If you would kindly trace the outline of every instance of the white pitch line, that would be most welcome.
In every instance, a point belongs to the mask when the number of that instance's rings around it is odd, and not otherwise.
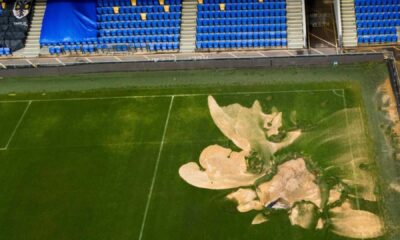
[[[90,63],[94,63],[93,62],[90,58],[86,57],[84,57],[85,60]]]
[[[6,146],[0,149],[0,150],[4,150],[3,151],[8,149],[9,145],[11,142],[18,129],[22,122],[24,117],[26,114],[32,102],[33,101],[29,101],[24,111],[21,116],[8,140]]]
[[[165,123],[161,142],[156,162],[154,170],[151,184],[148,195],[144,214],[141,226],[140,234],[138,239],[141,240],[143,236],[144,227],[146,222],[148,211],[150,206],[150,202],[151,200],[154,187],[157,174],[159,166],[161,155],[163,149],[165,137],[169,121],[171,111],[174,99],[174,95],[173,97],[172,95],[169,108]]]
[[[0,100],[0,103],[29,102],[27,101],[38,102],[44,102],[65,101],[71,101],[96,100],[119,99],[124,99],[147,98],[161,98],[180,97],[201,96],[205,96],[212,95],[216,96],[243,95],[255,94],[278,93],[290,93],[313,92],[326,92],[338,90],[342,91],[343,89],[314,89],[309,90],[305,89],[306,90],[299,90],[265,91],[243,92],[218,93],[210,93],[188,94],[176,94],[154,95],[129,95],[125,96],[105,97],[72,98],[65,98],[43,99],[33,99],[11,100]]]
[[[55,58],[56,61],[62,65],[65,66],[66,64],[59,59],[60,58]]]
[[[337,47],[337,46],[326,40],[322,38],[317,36],[317,35],[310,33],[309,32],[310,36],[312,36],[324,42],[329,45],[334,46],[332,47]]]
[[[144,55],[142,55],[146,60],[150,61],[150,58],[148,56]]]
[[[312,50],[320,54],[321,55],[326,55],[324,53],[314,48],[309,48]]]
[[[266,55],[265,55],[261,52],[257,51],[256,53],[260,55],[262,57],[266,57]]]
[[[236,55],[230,52],[228,52],[226,53],[235,58],[238,58]]]
[[[356,180],[355,167],[353,148],[349,137],[348,137],[348,143],[350,148],[352,159],[353,175],[354,181]],[[349,119],[348,121],[347,106],[346,97],[344,89],[343,90],[343,102],[345,109],[346,122],[347,130],[350,130],[349,129]],[[358,197],[358,189],[356,185],[355,186],[356,198],[356,202],[358,210],[360,210],[360,203]],[[349,135],[349,131],[347,131],[347,135],[349,136]]]
[[[290,51],[292,50],[285,50],[288,54],[292,56],[297,56],[295,54]]]
[[[36,68],[38,67],[29,60],[30,59],[25,59],[25,61],[29,63],[32,67]]]

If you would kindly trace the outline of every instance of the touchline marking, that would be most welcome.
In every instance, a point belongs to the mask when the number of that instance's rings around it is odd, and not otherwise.
[[[11,100],[0,100],[0,103],[28,102],[44,102],[65,101],[73,101],[96,100],[119,99],[124,99],[147,98],[164,98],[179,97],[202,96],[215,95],[213,96],[236,95],[258,94],[273,93],[299,93],[303,92],[307,93],[316,92],[324,92],[335,91],[340,90],[338,91],[343,91],[343,89],[320,89],[310,90],[304,89],[306,90],[298,90],[266,91],[244,92],[218,93],[210,93],[188,94],[177,94],[155,95],[128,95],[124,96],[106,97],[94,97],[80,98],[82,97],[74,98],[65,98],[43,99],[33,99]]]
[[[32,102],[33,101],[29,101],[25,109],[16,125],[12,133],[9,138],[5,147],[1,148],[0,149],[1,150],[3,151],[8,149],[9,145],[10,144],[12,140],[23,120]]]
[[[349,147],[350,147],[351,155],[352,159],[353,175],[354,181],[356,180],[355,167],[354,157],[352,144],[349,137],[348,131],[347,131]],[[347,105],[345,92],[343,89],[343,102],[345,109],[346,122],[347,130],[349,130],[349,123],[347,111]],[[358,210],[360,210],[360,203],[358,198],[359,196],[358,192],[358,188],[355,184],[355,191],[357,196],[356,197],[356,202]]]
[[[169,121],[171,111],[174,99],[175,96],[172,96],[171,99],[169,108],[167,116],[165,123],[162,137],[158,154],[154,170],[151,184],[148,195],[144,214],[141,226],[140,234],[138,239],[141,240],[143,236],[144,227],[146,222],[148,212],[152,195],[153,190],[154,188],[156,177],[158,170],[160,160],[162,151],[163,149],[165,137]]]
[[[113,146],[121,146],[138,145],[142,145],[146,144],[151,145],[160,145],[161,141],[146,141],[140,142],[132,141],[134,142],[112,143],[97,144],[79,145],[64,145],[54,146],[48,145],[29,147],[13,147],[12,149],[13,151],[24,150],[29,150],[48,149],[69,149],[90,148],[96,147]],[[194,141],[186,140],[182,140],[184,141],[180,141],[180,143],[185,144],[201,144],[206,143],[206,141],[192,140]],[[217,139],[213,141],[216,145],[218,143],[223,144],[227,143],[227,139]],[[169,143],[168,141],[164,141],[164,144]],[[0,147],[0,152],[1,150],[5,150],[7,149],[1,148]],[[207,143],[209,142],[208,140]]]

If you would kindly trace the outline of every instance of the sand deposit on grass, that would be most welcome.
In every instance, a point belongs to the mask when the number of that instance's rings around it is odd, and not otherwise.
[[[277,143],[268,141],[266,136],[277,134],[282,124],[282,113],[275,112],[271,114],[263,114],[260,102],[256,101],[250,109],[237,104],[233,104],[225,107],[220,107],[213,97],[209,95],[208,100],[208,104],[211,116],[214,122],[223,134],[242,150],[241,152],[235,152],[230,149],[215,145],[209,146],[202,151],[199,162],[200,166],[195,162],[191,162],[184,165],[179,169],[180,176],[187,182],[192,185],[200,188],[215,189],[226,189],[252,185],[258,178],[264,175],[265,171],[269,168],[271,156],[278,150],[287,146],[294,142],[301,134],[300,130],[289,132],[283,141]],[[250,151],[256,151],[265,162],[264,170],[259,174],[252,174],[247,171],[247,166],[245,157],[250,155]]]
[[[380,218],[376,215],[370,212],[365,211],[361,210],[354,210],[349,202],[344,202],[342,206],[331,209],[330,212],[331,231],[338,235],[347,237],[351,238],[366,239],[381,237],[384,233],[383,225]]]
[[[386,117],[390,122],[386,127],[392,132],[386,135],[386,139],[388,143],[392,146],[395,152],[394,153],[395,159],[400,160],[400,152],[398,144],[400,141],[400,121],[397,109],[397,105],[396,98],[393,91],[390,80],[388,79],[381,85],[380,85],[377,91],[378,99],[380,102],[381,107]]]
[[[250,108],[236,104],[220,107],[213,97],[209,95],[208,104],[211,116],[214,122],[223,134],[242,150],[236,151],[217,145],[212,145],[205,148],[200,155],[199,163],[190,161],[179,169],[179,175],[188,183],[199,188],[214,189],[236,189],[225,197],[237,203],[237,211],[242,212],[258,211],[251,224],[259,224],[268,221],[268,214],[275,209],[284,209],[287,213],[291,224],[306,229],[321,229],[328,226],[331,231],[338,235],[353,238],[371,238],[383,236],[383,226],[378,216],[370,212],[352,209],[346,201],[342,206],[330,205],[333,209],[325,209],[326,205],[322,203],[321,188],[317,183],[316,176],[308,170],[306,162],[303,158],[296,158],[277,165],[273,160],[277,151],[288,146],[297,140],[297,145],[307,149],[311,155],[326,151],[335,146],[335,153],[324,157],[318,164],[323,173],[340,179],[336,186],[327,193],[327,204],[339,203],[342,197],[343,183],[347,185],[355,192],[350,191],[348,196],[356,198],[362,198],[369,201],[376,201],[374,190],[375,176],[367,169],[371,161],[368,155],[368,151],[360,109],[343,109],[320,121],[313,129],[302,134],[301,130],[291,131],[277,138],[283,137],[280,142],[269,141],[278,134],[282,126],[282,113],[273,109],[271,114],[263,113],[260,103],[256,100]],[[321,216],[322,211],[329,213],[329,217],[325,214]]]
[[[340,200],[341,195],[341,191],[338,186],[335,186],[334,188],[329,191],[329,195],[328,202],[330,204],[334,203],[339,200]]]
[[[263,215],[265,214],[260,213],[256,215],[252,221],[252,224],[255,225],[263,223],[268,221],[268,219]]]
[[[264,207],[258,199],[256,192],[250,189],[243,189],[241,188],[237,191],[232,193],[227,196],[228,199],[236,201],[238,205],[237,208],[239,212],[247,212],[253,210],[262,210]]]
[[[382,110],[386,112],[388,118],[394,125],[392,128],[395,133],[399,136],[400,136],[400,124],[399,117],[397,109],[396,98],[393,92],[392,85],[391,87],[390,79],[387,79],[380,87],[379,85],[378,91],[381,95]]]
[[[286,138],[282,141],[278,143],[271,142],[267,140],[266,136],[270,136],[278,133],[278,129],[282,126],[282,114],[275,112],[271,114],[267,114],[263,113],[260,103],[257,101],[254,102],[251,108],[244,107],[239,104],[234,104],[223,107],[219,106],[215,99],[211,95],[208,98],[208,104],[211,116],[214,122],[224,135],[230,139],[234,144],[243,150],[248,151],[255,150],[261,155],[263,159],[268,159],[277,151],[292,144],[301,134],[300,130],[288,132]]]
[[[308,201],[319,208],[321,201],[321,196],[319,186],[314,182],[316,177],[307,170],[304,160],[302,158],[288,161],[279,166],[276,174],[270,181],[260,184],[255,191],[251,189],[240,189],[232,193],[227,196],[228,199],[236,201],[238,204],[237,210],[241,212],[247,212],[253,210],[261,210],[266,207],[275,208],[284,208],[288,209],[293,207],[296,202],[304,201]]]
[[[291,207],[298,201],[310,201],[319,207],[321,203],[321,195],[319,186],[315,182],[315,176],[309,172],[303,159],[297,159],[288,161],[279,166],[276,174],[270,181],[260,184],[257,189],[257,192],[261,202],[264,206],[268,205],[277,200],[280,199]]]
[[[393,183],[390,183],[389,187],[393,190],[400,193],[400,183],[396,182],[391,182]]]
[[[247,167],[245,157],[249,153],[245,151],[235,152],[230,149],[222,147],[218,145],[211,145],[203,150],[200,156],[200,161],[199,159],[200,166],[194,162],[190,162],[182,166],[179,170],[179,176],[191,185],[201,188],[212,189],[228,189],[251,185],[253,184],[255,180],[262,176],[264,174],[252,174],[247,171]]]

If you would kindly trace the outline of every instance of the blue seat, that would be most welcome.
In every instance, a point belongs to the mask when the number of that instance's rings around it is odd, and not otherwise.
[[[54,55],[56,52],[54,47],[49,47],[49,53],[52,55]]]

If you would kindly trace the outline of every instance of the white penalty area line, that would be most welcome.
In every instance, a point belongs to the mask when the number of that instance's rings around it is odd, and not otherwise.
[[[25,109],[16,125],[7,142],[5,146],[6,147],[0,148],[0,152],[1,151],[7,150],[12,140],[23,120],[32,102],[33,101],[29,101]]]
[[[146,222],[149,209],[152,196],[156,179],[157,174],[162,153],[166,134],[168,125],[169,123],[170,115],[174,100],[175,96],[171,96],[171,98],[168,112],[165,123],[162,137],[158,154],[154,170],[151,184],[148,195],[144,214],[141,226],[140,234],[138,239],[141,240],[143,236],[143,233]]]
[[[43,99],[32,99],[10,100],[0,100],[0,103],[4,103],[27,102],[43,102],[66,101],[82,101],[89,100],[87,101],[93,100],[124,99],[147,98],[160,98],[183,97],[187,97],[206,96],[210,95],[217,96],[242,95],[260,94],[275,93],[304,93],[321,92],[340,91],[344,90],[340,88],[335,89],[315,89],[293,90],[271,91],[265,91],[243,92],[216,93],[210,93],[188,94],[177,94],[155,95],[130,95],[126,96],[104,97],[94,97],[80,98],[82,97],[74,98],[65,98]]]

